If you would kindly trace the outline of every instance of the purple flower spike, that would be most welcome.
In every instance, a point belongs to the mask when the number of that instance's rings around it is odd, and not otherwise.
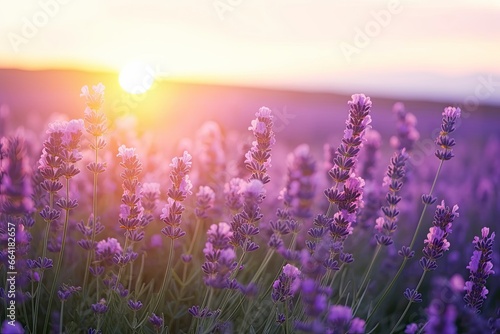
[[[131,299],[129,299],[127,304],[131,310],[136,311],[140,310],[141,309],[143,305],[141,301],[135,301]]]
[[[274,302],[284,302],[289,299],[292,298],[299,288],[301,281],[300,277],[301,273],[299,269],[292,265],[288,264],[283,267],[282,273],[279,276],[277,280],[273,283],[273,287],[272,298]]]
[[[160,218],[167,226],[164,227],[161,232],[165,235],[173,240],[177,239],[185,235],[185,233],[180,226],[181,222],[182,214],[185,208],[181,203],[183,201],[191,194],[192,185],[188,173],[190,172],[192,165],[192,156],[186,151],[184,151],[183,156],[173,158],[171,165],[170,179],[172,182],[172,186],[168,191],[167,195],[168,195],[167,203],[163,209]]]
[[[422,302],[422,296],[420,292],[419,294],[417,290],[407,288],[404,293],[404,297],[411,302],[415,302],[417,303]]]
[[[253,141],[251,149],[245,154],[245,166],[252,174],[250,178],[259,180],[264,184],[270,182],[270,177],[267,173],[268,168],[271,167],[271,148],[275,143],[275,138],[273,130],[273,118],[271,110],[267,107],[263,107],[254,115],[258,118],[252,120],[251,125],[248,129],[253,132],[256,140]]]
[[[433,225],[430,229],[424,242],[425,246],[423,250],[423,256],[419,262],[424,271],[431,271],[437,269],[437,259],[443,256],[445,251],[449,251],[450,244],[446,238],[452,231],[451,227],[455,219],[459,216],[458,211],[458,206],[456,205],[452,208],[445,206],[444,200],[440,205],[437,206],[434,216]]]
[[[155,313],[152,313],[151,317],[148,318],[149,321],[157,330],[163,327],[164,321],[163,317],[160,317],[155,314]]]
[[[92,304],[91,307],[92,311],[97,314],[103,314],[107,312],[108,308],[107,304],[106,306],[106,301],[103,299],[101,299],[99,303]]]
[[[453,150],[454,145],[455,147],[455,140],[448,135],[455,131],[455,127],[456,123],[461,116],[461,112],[460,108],[448,107],[443,110],[442,117],[441,131],[436,140],[436,144],[440,147],[434,154],[441,160],[449,160],[454,157]]]
[[[381,209],[384,215],[376,219],[376,224],[375,228],[379,233],[376,237],[376,239],[379,244],[387,246],[393,243],[392,236],[397,228],[397,223],[399,212],[396,205],[400,202],[401,198],[398,194],[403,185],[403,179],[405,175],[405,166],[408,156],[404,147],[402,150],[394,155],[389,166],[384,179],[384,185],[389,187],[386,197],[387,206],[383,206]]]
[[[495,234],[493,231],[490,236],[490,228],[484,227],[481,231],[481,238],[475,236],[473,241],[474,249],[471,259],[467,268],[470,272],[469,281],[466,281],[464,289],[466,292],[464,299],[468,307],[472,308],[475,312],[479,312],[481,307],[489,292],[487,288],[485,287],[487,278],[492,274],[494,274],[492,261],[493,245]]]

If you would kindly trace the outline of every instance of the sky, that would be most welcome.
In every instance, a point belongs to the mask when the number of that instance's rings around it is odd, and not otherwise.
[[[350,0],[115,0],[26,0],[20,1],[0,0],[0,68],[43,69],[70,69],[119,71],[131,62],[140,61],[148,63],[156,76],[175,80],[315,91],[327,91],[347,93],[362,92],[369,94],[475,103],[500,104],[500,0],[423,0],[419,1],[395,0],[354,1]]]

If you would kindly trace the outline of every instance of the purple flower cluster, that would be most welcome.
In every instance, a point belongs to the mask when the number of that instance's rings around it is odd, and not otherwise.
[[[301,271],[296,267],[290,264],[288,264],[283,267],[282,272],[279,276],[277,280],[274,281],[273,286],[273,290],[271,296],[275,303],[280,302],[284,303],[286,301],[291,299],[296,293],[299,290],[301,282]]]
[[[200,186],[198,191],[196,195],[196,201],[195,214],[198,218],[203,219],[208,217],[207,212],[210,209],[214,206],[215,197],[215,193],[210,187],[206,186]]]
[[[379,234],[376,235],[377,243],[386,246],[393,244],[392,235],[396,230],[399,211],[396,205],[401,201],[401,197],[398,194],[403,185],[402,181],[405,174],[405,164],[408,158],[408,157],[404,148],[399,152],[397,153],[391,158],[391,162],[386,173],[383,186],[388,186],[389,190],[385,198],[388,206],[383,206],[381,209],[384,215],[376,219],[376,224],[375,228]]]
[[[335,157],[333,160],[333,166],[329,173],[331,177],[337,184],[345,182],[351,177],[351,174],[357,162],[357,157],[363,143],[364,134],[369,127],[371,120],[370,112],[372,104],[370,98],[362,94],[354,94],[351,101],[348,102],[349,106],[349,116],[346,122],[346,129],[341,144],[336,151]],[[333,202],[329,195],[333,188],[331,188],[325,192],[328,199]]]
[[[215,288],[227,288],[230,284],[229,279],[232,272],[236,266],[236,254],[234,249],[230,243],[233,233],[229,224],[222,222],[212,225],[207,232],[207,241],[203,250],[206,261],[202,266],[202,270],[205,274],[204,281],[206,285]]]
[[[404,104],[400,102],[394,104],[393,109],[393,113],[395,113],[397,117],[397,135],[390,138],[390,140],[393,147],[398,150],[406,149],[407,152],[411,152],[415,144],[419,139],[420,135],[416,127],[417,121],[415,116],[411,113],[406,111]]]
[[[337,205],[337,211],[334,215],[334,219],[330,227],[330,233],[333,239],[343,241],[352,233],[352,227],[355,223],[358,210],[363,205],[362,198],[363,189],[365,184],[363,179],[356,176],[354,172],[357,162],[357,158],[364,140],[364,135],[371,122],[370,110],[372,105],[370,98],[362,94],[354,94],[349,102],[349,115],[341,144],[337,149],[335,158],[333,160],[333,168],[329,171],[329,175],[335,181],[335,185],[325,190],[325,195],[330,202],[330,206],[327,215],[328,217],[333,205]]]
[[[235,247],[241,247],[246,252],[256,251],[260,247],[251,239],[260,232],[258,225],[263,216],[261,212],[260,206],[265,196],[264,184],[259,179],[252,179],[248,182],[242,184],[244,189],[240,189],[240,193],[243,199],[243,210],[232,217],[231,225],[231,229],[233,233],[231,239],[231,244]]]
[[[223,139],[224,139],[219,126],[216,122],[210,121],[203,124],[197,134],[197,139],[196,143],[197,148],[195,156],[197,163],[199,167],[198,182],[205,182],[211,186],[216,187],[218,182],[223,174],[226,162],[226,158],[223,146]]]
[[[307,219],[312,217],[312,206],[317,187],[316,168],[316,162],[311,153],[308,145],[302,144],[295,148],[293,152],[288,155],[287,162],[287,168],[286,187],[282,192],[282,196],[286,207],[290,209],[293,216],[297,218]]]
[[[252,120],[251,125],[248,129],[253,132],[256,140],[252,142],[252,147],[245,155],[245,166],[252,174],[250,178],[259,180],[264,184],[270,182],[270,178],[267,172],[268,168],[271,167],[271,148],[275,143],[275,138],[273,130],[273,117],[271,114],[272,112],[269,108],[263,107],[254,115],[258,118]]]
[[[171,165],[170,179],[172,182],[172,186],[168,191],[168,199],[166,204],[162,210],[161,220],[167,225],[160,231],[165,235],[173,240],[177,239],[185,235],[185,231],[180,228],[182,214],[184,210],[184,206],[180,203],[183,201],[191,194],[192,184],[188,175],[192,166],[192,156],[186,151],[184,151],[183,156],[173,158]]]
[[[333,239],[343,241],[353,232],[353,226],[356,222],[358,210],[363,207],[363,203],[362,196],[365,184],[364,180],[353,173],[344,181],[342,190],[338,189],[330,188],[325,191],[330,203],[336,203],[338,210],[333,216],[333,222],[330,226],[330,233]]]
[[[364,137],[365,141],[363,145],[363,151],[361,156],[362,158],[360,166],[356,169],[356,173],[358,173],[365,181],[372,180],[374,176],[375,169],[378,161],[380,157],[381,137],[380,133],[374,129],[368,128],[365,132]]]
[[[283,246],[283,236],[289,234],[292,230],[296,231],[299,225],[296,220],[294,220],[289,211],[285,209],[278,209],[276,214],[278,219],[269,223],[272,233],[268,243],[268,246],[276,250],[280,250]]]
[[[81,287],[77,286],[77,287],[74,286],[70,286],[63,284],[60,288],[57,293],[58,296],[61,301],[65,301],[72,295],[80,291],[81,291]]]
[[[424,271],[431,271],[437,268],[436,260],[443,256],[444,252],[449,250],[450,244],[446,238],[452,231],[452,224],[459,215],[457,205],[455,205],[451,208],[445,205],[444,200],[439,206],[437,206],[434,216],[433,225],[429,230],[426,240],[424,240],[425,246],[423,250],[422,249],[423,255],[419,262]]]
[[[441,161],[448,160],[454,157],[453,150],[454,145],[455,147],[455,140],[448,135],[455,131],[455,126],[461,115],[461,111],[460,108],[452,107],[448,107],[443,110],[442,117],[441,131],[436,140],[436,144],[440,147],[435,154]]]
[[[344,333],[361,334],[365,333],[365,321],[359,318],[353,318],[353,313],[351,308],[347,306],[338,305],[334,305],[329,308],[328,315],[328,323],[331,327],[329,333]]]
[[[122,254],[123,250],[120,244],[117,239],[113,238],[107,238],[107,239],[99,241],[96,246],[95,252],[96,260],[103,264],[108,266],[113,263],[113,258]]]
[[[124,170],[121,174],[123,181],[122,183],[123,193],[121,200],[119,219],[120,227],[125,230],[125,236],[133,241],[139,241],[143,239],[144,235],[144,231],[134,232],[139,229],[140,229],[142,224],[143,210],[140,193],[140,185],[138,177],[142,171],[142,165],[138,158],[135,148],[127,148],[124,144],[118,148],[119,152],[117,156],[121,158],[120,166],[124,168]]]
[[[33,202],[31,198],[32,190],[31,176],[32,172],[27,157],[27,143],[21,134],[8,138],[1,138],[0,145],[0,212],[10,215],[19,217],[27,215],[33,211]]]
[[[466,292],[464,299],[467,306],[478,312],[487,296],[489,290],[485,287],[487,278],[492,274],[494,274],[492,261],[493,245],[495,234],[493,231],[490,236],[490,229],[486,227],[481,229],[481,238],[475,236],[473,241],[474,249],[471,259],[467,268],[470,272],[469,281],[466,281],[464,289]]]

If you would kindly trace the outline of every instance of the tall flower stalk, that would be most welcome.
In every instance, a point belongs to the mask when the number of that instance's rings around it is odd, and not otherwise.
[[[76,200],[70,199],[70,179],[77,175],[81,171],[74,165],[83,158],[79,151],[81,138],[83,134],[84,125],[84,121],[80,119],[67,122],[56,123],[52,123],[52,128],[49,124],[49,131],[63,134],[59,154],[59,158],[63,161],[59,170],[61,175],[65,181],[65,195],[57,201],[56,205],[65,212],[65,218],[63,226],[63,232],[60,252],[56,264],[54,277],[49,296],[49,300],[47,306],[48,311],[46,315],[44,329],[46,329],[48,324],[52,300],[53,300],[61,267],[64,257],[64,252],[66,244],[67,231],[68,227],[70,211],[76,208],[78,204]]]
[[[116,289],[120,283],[120,279],[125,266],[134,261],[138,255],[128,248],[130,243],[142,239],[144,235],[144,231],[138,231],[141,227],[143,219],[143,208],[141,202],[141,197],[140,184],[138,177],[142,171],[142,165],[136,153],[135,148],[128,148],[124,145],[119,147],[119,152],[117,156],[121,158],[120,166],[125,169],[121,174],[123,181],[122,185],[123,191],[121,201],[119,218],[120,228],[124,230],[125,242],[123,249],[123,254],[116,256],[115,261],[120,266],[117,278],[115,288]]]
[[[170,239],[169,246],[169,253],[166,268],[160,289],[154,305],[151,311],[154,313],[163,297],[165,290],[168,286],[172,276],[172,264],[174,252],[174,241],[182,237],[187,233],[181,228],[182,214],[186,208],[182,203],[188,196],[192,194],[192,185],[189,176],[192,166],[192,156],[185,150],[182,156],[173,158],[170,167],[171,167],[170,178],[172,185],[168,191],[168,196],[167,203],[163,209],[160,218],[166,225],[161,231],[164,235]]]
[[[369,266],[359,287],[357,298],[360,296],[367,279],[368,278],[382,247],[391,245],[393,241],[392,235],[396,232],[399,213],[397,206],[401,199],[399,193],[403,186],[403,179],[405,175],[405,166],[408,156],[403,148],[401,151],[394,154],[388,167],[384,180],[383,185],[388,187],[388,191],[385,198],[387,205],[381,208],[383,215],[377,218],[375,228],[377,232],[376,236],[377,246]]]
[[[103,137],[107,129],[106,121],[106,117],[101,110],[104,100],[104,85],[100,84],[93,86],[91,91],[86,85],[82,88],[80,96],[84,97],[86,101],[86,108],[84,112],[85,129],[88,134],[92,137],[90,147],[93,151],[95,160],[87,165],[87,169],[93,174],[92,208],[91,219],[88,219],[92,226],[85,226],[91,230],[90,243],[90,248],[87,254],[83,284],[84,294],[86,298],[86,290],[90,264],[95,255],[95,243],[96,235],[99,230],[98,221],[98,207],[97,194],[98,176],[106,170],[106,162],[99,162],[99,152],[105,148],[106,142]]]
[[[495,273],[493,270],[492,256],[493,252],[493,244],[495,236],[495,232],[490,233],[490,229],[486,227],[481,229],[481,237],[475,236],[473,241],[474,247],[473,254],[467,268],[470,272],[469,279],[465,284],[464,289],[466,293],[464,300],[467,306],[477,313],[479,312],[489,292],[486,286],[486,280],[490,275]]]
[[[445,205],[444,201],[439,205],[438,205],[434,216],[433,225],[429,230],[427,237],[424,241],[425,246],[422,251],[423,255],[418,264],[424,269],[415,289],[411,289],[407,288],[404,293],[404,296],[408,301],[406,308],[393,328],[391,334],[396,330],[408,311],[412,303],[422,301],[422,295],[418,291],[427,273],[436,269],[437,269],[437,259],[441,258],[444,254],[444,252],[449,250],[450,244],[447,239],[448,235],[452,232],[452,225],[455,219],[459,216],[458,211],[458,206],[455,205],[451,208]]]
[[[409,246],[403,246],[398,254],[403,257],[403,261],[400,266],[396,274],[384,290],[374,307],[368,315],[367,322],[369,321],[389,292],[403,271],[408,260],[412,258],[414,255],[413,247],[420,230],[427,207],[435,203],[436,199],[433,195],[437,180],[443,165],[444,161],[449,160],[454,157],[453,148],[455,145],[455,140],[449,137],[450,134],[456,130],[455,126],[461,114],[460,108],[450,107],[446,107],[442,114],[442,120],[439,134],[435,141],[439,148],[435,151],[435,155],[440,161],[440,162],[430,189],[429,193],[422,196],[423,208],[412,238]]]

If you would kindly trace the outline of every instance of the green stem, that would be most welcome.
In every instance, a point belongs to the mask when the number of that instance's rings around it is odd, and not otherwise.
[[[44,270],[42,269],[40,273],[40,279],[35,292],[36,296],[35,295],[36,300],[35,305],[35,313],[33,321],[33,330],[34,332],[37,328],[38,313],[40,301],[41,289],[41,285],[43,282]],[[50,231],[50,224],[46,222],[45,236],[44,236],[42,252],[42,259],[46,258],[47,247]],[[54,193],[50,191],[49,196],[49,205],[50,209],[53,209]]]
[[[397,280],[402,272],[408,260],[409,259],[405,258],[402,263],[397,273],[393,278],[390,283],[384,291],[384,292],[374,308],[366,320],[367,324],[372,315],[373,315]],[[424,206],[421,213],[417,226],[415,230],[409,247],[410,251],[412,250],[416,240],[417,236],[422,224],[428,204],[424,203]],[[437,170],[430,190],[428,195],[432,196],[439,175],[443,165],[444,160],[441,160]]]
[[[284,304],[285,318],[285,334],[288,334],[289,332],[289,313],[288,300],[286,300]]]
[[[96,236],[96,231],[97,209],[97,182],[98,174],[94,171],[93,180],[93,189],[92,212],[93,217],[92,222],[92,229],[91,244],[94,245]],[[87,257],[84,277],[83,286],[83,295],[86,300],[86,296],[87,297],[86,293],[86,289],[88,277],[89,268],[91,260],[94,256],[95,249],[93,245],[92,250],[88,250]],[[95,157],[94,155],[96,166],[98,162],[98,137],[95,137],[94,148],[95,146]]]
[[[158,296],[156,300],[155,305],[152,310],[153,313],[155,313],[158,306],[163,296],[165,289],[167,286],[170,280],[171,274],[171,269],[173,257],[174,249],[174,239],[170,239],[170,250],[168,258],[167,265],[163,280]]]
[[[59,276],[61,267],[63,260],[65,246],[67,234],[67,230],[69,219],[69,211],[70,211],[67,207],[65,210],[65,219],[63,227],[63,235],[61,245],[61,250],[60,250],[56,267],[55,276],[54,276],[47,306],[47,312],[45,318],[44,328],[44,332],[46,332],[49,321],[50,314],[51,304],[53,300],[58,278]],[[68,204],[70,200],[69,197],[69,178],[66,178],[66,200]]]
[[[258,279],[262,273],[263,271],[267,266],[274,252],[273,253],[273,249],[268,249],[267,253],[266,253],[265,257],[251,281],[251,283],[255,283]]]
[[[415,241],[422,223],[425,212],[428,206],[428,205],[424,203],[424,206],[418,223],[411,242],[409,248],[412,249],[414,245]],[[432,196],[438,177],[442,168],[442,167],[444,160],[441,160],[434,178],[429,194],[429,196]]]
[[[406,307],[404,311],[400,317],[396,324],[391,331],[390,334],[394,333],[396,329],[397,329],[401,322],[404,318],[410,307],[413,302],[412,300],[409,300]],[[427,271],[424,270],[419,281],[415,290],[416,291],[418,292],[418,290],[420,287],[424,279],[427,272]]]
[[[369,266],[365,274],[361,284],[359,287],[358,293],[356,295],[356,301],[360,296],[361,292],[366,282],[366,281],[370,274],[374,264],[379,254],[381,249],[381,245],[379,244],[378,243]]]
[[[64,307],[64,301],[65,300],[61,301],[61,309],[59,323],[59,333],[62,334],[63,332],[63,323]]]
[[[120,269],[119,267],[116,283],[114,289],[115,287],[115,291],[116,290],[120,281],[124,266],[120,266]],[[129,242],[128,233],[125,233],[125,242],[123,250],[124,254],[127,250],[127,249]]]
[[[371,312],[368,316],[366,320],[366,323],[368,323],[370,319],[376,311],[382,302],[385,298],[387,294],[392,288],[395,283],[401,274],[403,270],[408,259],[406,258],[405,258],[399,268],[398,271],[384,291],[382,295],[379,299],[377,303]]]

